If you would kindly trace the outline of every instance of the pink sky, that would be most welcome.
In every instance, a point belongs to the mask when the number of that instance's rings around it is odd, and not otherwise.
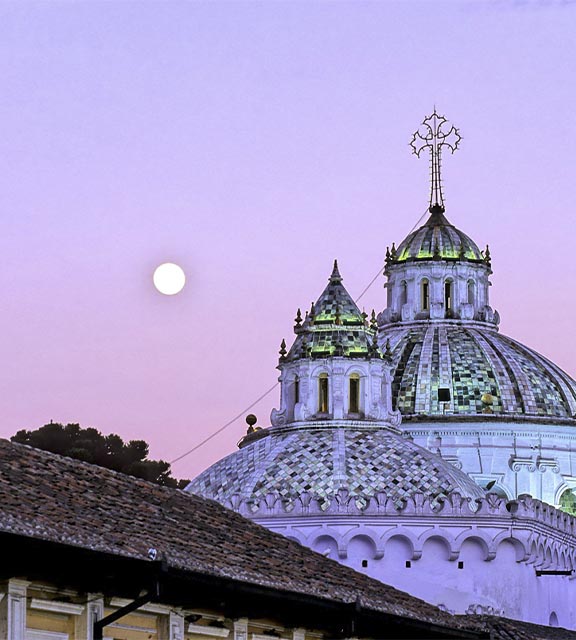
[[[0,316],[0,436],[53,421],[70,421],[150,442],[152,457],[172,460],[224,424],[275,382],[278,346],[283,336],[291,343],[294,314],[320,295],[336,256],[349,291],[356,297],[380,269],[387,244],[401,241],[426,209],[428,196],[428,161],[411,156],[408,144],[412,133],[434,105],[462,130],[462,149],[443,163],[448,218],[481,245],[490,244],[494,271],[491,304],[501,312],[501,331],[524,342],[576,375],[574,222],[576,191],[576,3],[558,0],[428,2],[18,2],[0,3],[0,237],[2,309]],[[233,449],[247,426],[241,419],[210,443],[174,466],[174,475],[190,477]],[[165,298],[152,287],[152,270],[162,261],[176,261],[186,270],[189,282],[181,295]],[[368,311],[385,307],[381,276],[360,302]],[[277,400],[276,391],[253,409],[264,427]]]

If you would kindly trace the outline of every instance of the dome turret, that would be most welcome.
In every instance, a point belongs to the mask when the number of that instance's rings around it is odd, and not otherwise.
[[[576,411],[576,383],[565,373],[538,353],[498,333],[499,314],[489,306],[489,277],[492,273],[489,247],[483,253],[471,238],[454,226],[446,217],[440,178],[440,154],[448,136],[458,135],[454,127],[446,134],[441,133],[446,121],[434,112],[424,123],[423,133],[414,134],[412,146],[417,155],[425,149],[432,153],[432,180],[428,220],[386,253],[387,307],[378,317],[380,345],[391,345],[393,372],[392,393],[394,407],[406,417],[422,419],[426,416],[493,420],[513,417],[534,420],[561,420],[573,422]],[[456,150],[459,134],[453,145],[450,149]]]
[[[429,219],[426,223],[408,235],[397,248],[393,245],[391,250],[387,249],[385,273],[387,277],[388,302],[387,308],[379,319],[381,324],[419,320],[443,320],[447,319],[468,320],[498,324],[499,316],[489,305],[489,277],[492,272],[489,249],[482,253],[474,241],[448,221],[442,208],[433,205]]]
[[[297,338],[286,356],[285,361],[290,362],[303,358],[311,358],[316,359],[337,356],[349,358],[377,358],[381,356],[375,340],[377,327],[374,314],[369,327],[366,314],[361,312],[342,283],[337,261],[335,259],[332,273],[327,286],[301,322],[301,313],[298,309],[295,330]]]
[[[288,352],[282,340],[279,363],[281,388],[280,408],[272,410],[271,421],[274,427],[301,421],[347,419],[366,421],[383,420],[392,425],[399,424],[399,415],[391,412],[389,354],[385,346],[383,355],[377,344],[377,323],[374,311],[369,322],[365,313],[361,312],[343,285],[336,260],[328,284],[303,320],[299,309],[294,330],[296,338]]]
[[[448,221],[440,207],[433,207],[431,215],[425,224],[408,235],[394,252],[394,257],[387,255],[387,265],[430,260],[440,260],[480,263],[489,265],[489,254],[482,253],[474,241]]]

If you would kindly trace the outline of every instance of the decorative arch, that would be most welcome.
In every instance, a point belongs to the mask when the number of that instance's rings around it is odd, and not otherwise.
[[[288,539],[298,543],[304,546],[304,543],[300,536],[298,535],[294,532],[289,532],[291,533],[284,536]]]
[[[422,550],[418,543],[416,536],[410,531],[404,528],[400,527],[386,533],[381,540],[386,556],[386,547],[388,543],[396,539],[404,541],[408,544],[411,554],[410,560],[418,560],[422,554]]]
[[[541,541],[537,546],[537,555],[536,566],[541,567],[546,563],[546,552],[544,544]]]
[[[557,548],[555,544],[554,547],[551,549],[552,553],[552,566],[558,568],[560,564],[560,556]]]
[[[364,534],[359,534],[351,537],[346,548],[346,555],[349,561],[352,565],[360,561],[363,568],[367,568],[370,561],[378,560],[383,557],[383,553],[379,552],[373,538]]]
[[[573,516],[576,516],[576,488],[563,481],[556,490],[554,498],[554,505],[557,505],[558,509]]]
[[[331,557],[329,553],[327,554],[327,550],[334,551],[339,558],[345,558],[346,554],[342,547],[341,541],[338,541],[334,535],[332,535],[326,531],[322,531],[317,533],[316,537],[310,541],[309,547],[327,557]],[[336,557],[332,558],[336,560]]]
[[[443,529],[432,529],[423,533],[418,539],[419,546],[422,550],[426,542],[431,539],[437,539],[441,541],[445,544],[448,551],[448,560],[452,561],[457,559],[458,555],[458,551],[456,551],[456,546],[454,537],[447,531]]]
[[[535,564],[538,558],[538,553],[537,546],[535,541],[532,541],[530,545],[530,549],[525,560],[526,564]]]
[[[384,554],[384,547],[381,539],[377,532],[370,528],[365,526],[360,526],[350,531],[341,538],[341,545],[345,552],[347,558],[349,544],[355,537],[363,537],[369,539],[374,546],[375,552],[374,559],[381,559]]]
[[[496,558],[498,555],[498,550],[501,544],[504,542],[510,543],[516,551],[516,562],[531,561],[531,557],[532,553],[528,552],[524,542],[516,538],[511,537],[509,531],[503,531],[494,538],[493,543],[494,548],[496,551]],[[537,548],[534,541],[532,544],[532,548],[537,557]]]
[[[494,545],[492,537],[480,530],[473,531],[465,531],[456,537],[455,542],[457,552],[459,554],[465,541],[473,541],[478,542],[483,552],[483,561],[489,561],[494,559],[496,555],[496,548]]]
[[[331,372],[328,367],[324,364],[319,364],[318,366],[314,367],[311,371],[311,375],[312,379],[316,379],[322,374],[326,374],[330,376]]]

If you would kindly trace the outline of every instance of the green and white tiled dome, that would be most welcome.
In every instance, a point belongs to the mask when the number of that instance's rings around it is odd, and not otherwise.
[[[576,413],[576,382],[559,367],[535,351],[493,330],[473,324],[440,322],[408,325],[398,324],[386,329],[379,338],[383,341],[390,340],[394,368],[392,386],[393,404],[404,416],[453,414],[462,415],[481,414],[486,407],[481,400],[483,394],[491,394],[493,402],[490,410],[495,414],[520,418],[526,416],[571,419]],[[439,392],[442,388],[450,390],[451,401],[445,405],[439,401]]]
[[[438,259],[455,260],[462,260],[474,262],[485,262],[485,257],[473,240],[450,223],[441,211],[437,210],[433,212],[425,224],[407,236],[395,251],[394,261],[398,263],[412,261]]]
[[[426,450],[407,439],[385,428],[348,428],[342,425],[320,428],[311,425],[294,428],[274,428],[267,430],[266,436],[245,446],[213,465],[192,481],[187,490],[227,505],[236,496],[245,500],[259,501],[269,494],[278,495],[289,502],[306,493],[319,500],[323,507],[327,507],[340,489],[346,489],[359,505],[378,493],[384,493],[398,505],[418,493],[428,495],[434,502],[455,491],[470,499],[481,498],[484,493],[467,475],[439,456]]]
[[[336,260],[328,284],[305,318],[302,324],[298,323],[294,330],[297,336],[285,359],[288,363],[304,358],[320,359],[333,356],[341,356],[351,358],[361,358],[380,357],[376,341],[376,333],[375,318],[370,328],[366,319],[366,315],[361,312],[343,285]]]

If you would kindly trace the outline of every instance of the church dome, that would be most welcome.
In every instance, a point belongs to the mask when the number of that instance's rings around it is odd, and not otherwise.
[[[373,427],[369,428],[347,427],[342,424],[323,427],[311,423],[297,428],[270,428],[265,436],[244,446],[240,450],[217,462],[192,481],[187,490],[229,506],[239,499],[258,502],[269,494],[278,495],[288,502],[292,502],[304,494],[319,501],[322,508],[326,508],[342,489],[346,490],[359,506],[364,505],[368,498],[380,493],[385,494],[399,506],[416,493],[428,495],[434,503],[455,491],[468,498],[480,498],[485,494],[471,478],[448,462],[389,429]]]
[[[411,261],[419,261],[435,259],[454,260],[477,262],[485,262],[485,257],[473,240],[449,222],[444,215],[441,207],[432,207],[431,211],[432,215],[425,224],[407,236],[394,252],[393,262],[400,263]]]
[[[393,361],[392,386],[393,405],[405,416],[416,415],[470,415],[491,413],[501,416],[572,419],[576,411],[576,382],[556,365],[535,351],[514,340],[478,323],[426,323],[398,324],[384,330],[380,339],[390,341]],[[442,403],[442,397],[446,397],[446,389],[449,393],[449,401]]]
[[[312,306],[302,323],[299,309],[294,330],[297,336],[285,359],[286,363],[305,358],[320,359],[333,356],[340,356],[350,358],[369,358],[380,357],[376,340],[376,320],[374,314],[369,328],[366,314],[361,312],[342,283],[337,261],[335,259],[333,269],[328,284],[316,302]]]

